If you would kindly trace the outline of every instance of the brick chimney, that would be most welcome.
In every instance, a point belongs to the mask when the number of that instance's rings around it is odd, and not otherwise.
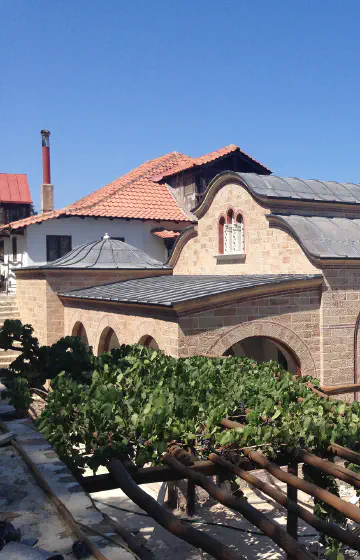
[[[42,152],[43,174],[43,183],[41,186],[41,212],[44,213],[54,210],[54,189],[51,183],[50,162],[50,131],[46,130],[41,130],[42,142]]]

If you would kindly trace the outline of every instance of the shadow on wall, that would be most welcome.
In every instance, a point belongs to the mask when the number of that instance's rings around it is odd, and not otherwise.
[[[111,351],[112,349],[120,346],[120,342],[114,330],[110,327],[106,327],[103,331],[100,338],[98,349],[98,355],[102,354],[102,353]]]
[[[294,374],[300,374],[300,362],[294,351],[279,341],[268,337],[255,336],[244,339],[241,341],[234,344],[225,351],[223,355],[240,357],[245,356],[253,359],[260,363],[262,362],[273,361],[277,362],[286,370]]]
[[[141,337],[138,343],[139,344],[149,348],[151,348],[155,350],[159,350],[159,346],[155,339],[151,336],[149,335],[145,335]]]

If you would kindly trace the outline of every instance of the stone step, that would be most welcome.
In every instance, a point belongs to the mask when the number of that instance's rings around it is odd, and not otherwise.
[[[0,319],[3,318],[16,318],[20,317],[20,313],[17,311],[12,311],[2,310],[0,307]]]
[[[17,304],[15,300],[8,301],[6,300],[0,300],[0,307],[2,308],[13,307],[17,307]]]
[[[18,356],[18,354],[14,354],[10,355],[6,355],[0,356],[0,367],[4,367],[11,364]]]

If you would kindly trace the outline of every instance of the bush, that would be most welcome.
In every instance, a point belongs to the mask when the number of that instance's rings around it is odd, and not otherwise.
[[[92,377],[81,382],[63,372],[54,379],[47,407],[38,423],[38,427],[70,465],[83,468],[87,465],[95,470],[110,458],[127,456],[134,459],[139,466],[148,462],[157,463],[170,441],[195,446],[200,457],[207,457],[208,451],[270,443],[269,452],[276,455],[282,444],[320,450],[333,441],[353,446],[359,437],[359,403],[348,405],[340,401],[331,402],[317,397],[306,385],[307,378],[295,378],[274,362],[259,364],[248,358],[225,358],[211,359],[204,357],[177,359],[165,355],[161,352],[135,345],[123,346],[97,358],[93,357],[94,371]],[[232,430],[222,431],[220,420],[227,416],[234,416],[245,426]]]

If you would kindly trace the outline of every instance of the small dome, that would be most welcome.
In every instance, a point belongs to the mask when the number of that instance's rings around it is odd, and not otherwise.
[[[103,239],[98,241],[88,242],[75,248],[62,257],[39,268],[73,268],[96,269],[168,269],[169,267],[151,257],[139,249],[119,240],[111,239],[108,234],[105,234]]]

